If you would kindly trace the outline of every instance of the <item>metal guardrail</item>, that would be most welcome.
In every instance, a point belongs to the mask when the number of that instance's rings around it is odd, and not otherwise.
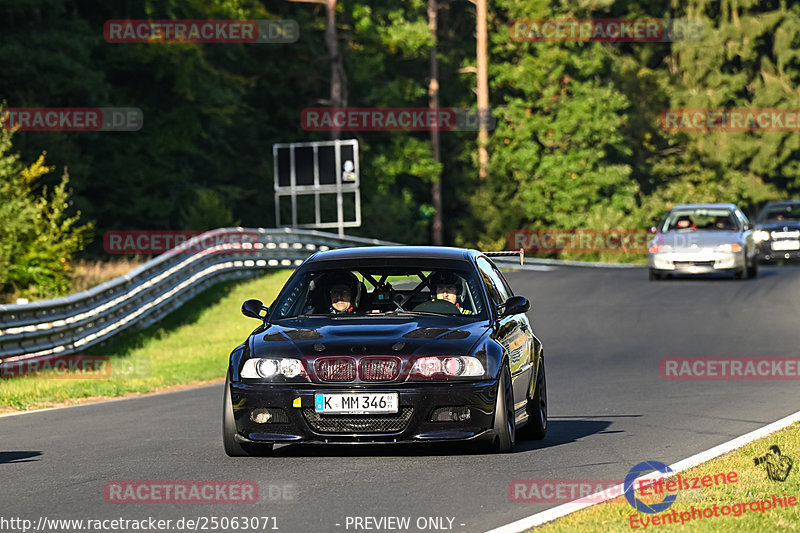
[[[646,266],[632,263],[613,263],[589,261],[570,260],[539,258],[526,255],[524,259],[524,265],[520,266],[518,260],[501,257],[492,258],[492,260],[497,266],[514,270],[548,270],[554,267],[572,267],[595,268],[629,269],[632,268],[642,268]],[[531,267],[535,264],[535,268]]]
[[[74,354],[103,341],[132,326],[144,327],[157,321],[210,286],[223,281],[254,276],[266,269],[294,267],[318,250],[356,246],[394,244],[378,240],[355,237],[339,237],[333,234],[311,230],[247,228],[221,228],[193,237],[182,245],[156,257],[127,274],[83,292],[66,297],[23,304],[0,305],[0,361],[12,361],[46,356]],[[242,239],[242,234],[247,234],[250,239]]]
[[[391,245],[397,243],[357,237],[340,237],[334,234],[312,230],[247,228],[220,228],[196,236],[177,247],[156,257],[127,274],[83,292],[66,297],[23,304],[0,305],[0,362],[77,353],[103,341],[132,326],[144,327],[159,320],[210,286],[228,280],[256,276],[265,269],[295,267],[316,251],[353,246]],[[498,266],[514,269],[548,270],[556,266],[576,266],[629,268],[636,265],[595,263],[526,258],[524,267],[520,267],[517,261],[497,257]],[[244,233],[251,238],[242,239]]]

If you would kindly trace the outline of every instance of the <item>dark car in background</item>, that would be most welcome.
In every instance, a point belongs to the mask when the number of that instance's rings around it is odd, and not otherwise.
[[[754,238],[757,249],[757,255],[759,262],[767,264],[774,263],[779,260],[794,261],[800,260],[800,200],[789,200],[785,201],[770,201],[761,210],[756,219]]]
[[[296,270],[269,309],[256,299],[243,303],[242,314],[264,321],[231,355],[224,392],[223,445],[229,456],[269,454],[277,443],[416,443],[472,440],[491,452],[511,452],[519,429],[533,438],[544,438],[547,425],[546,383],[543,347],[525,314],[531,305],[525,297],[516,296],[494,263],[481,252],[453,247],[359,247],[315,253]]]

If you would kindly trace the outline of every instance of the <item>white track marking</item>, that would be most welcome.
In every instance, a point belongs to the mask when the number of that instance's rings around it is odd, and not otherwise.
[[[577,500],[563,504],[491,530],[486,533],[518,533],[565,516],[577,511],[617,497],[624,492],[623,483],[595,494],[584,498],[591,501],[578,503]],[[753,441],[768,435],[786,427],[800,420],[800,410],[779,420],[751,432],[672,464],[668,467],[676,474],[737,449]],[[655,479],[665,476],[657,471],[637,478],[633,485],[637,485],[636,481]]]

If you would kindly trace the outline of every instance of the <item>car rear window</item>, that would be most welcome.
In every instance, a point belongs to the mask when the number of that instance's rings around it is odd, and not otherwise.
[[[671,211],[666,217],[662,226],[662,231],[683,231],[706,230],[720,230],[724,231],[739,230],[739,225],[736,218],[730,209],[699,208],[695,209],[681,209]]]

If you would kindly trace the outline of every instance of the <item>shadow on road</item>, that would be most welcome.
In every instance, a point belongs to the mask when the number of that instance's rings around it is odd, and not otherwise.
[[[43,455],[38,451],[10,451],[4,452],[0,451],[0,464],[31,462],[39,460],[31,458],[36,457]]]
[[[486,454],[477,443],[455,443],[405,444],[358,444],[348,445],[332,444],[326,445],[302,444],[291,444],[275,448],[273,456],[280,457],[403,457],[482,455]],[[638,417],[642,415],[608,415],[600,417],[565,417],[548,421],[547,437],[540,441],[530,440],[518,436],[514,452],[516,453],[562,445],[595,434],[610,434],[623,433],[623,431],[606,431],[612,422],[604,418]],[[603,418],[598,420],[592,418]]]
[[[483,453],[475,447],[462,443],[428,443],[424,444],[331,444],[324,445],[314,444],[291,444],[280,447],[276,447],[273,456],[278,457],[405,457],[448,456],[479,455]]]
[[[596,434],[608,434],[625,433],[621,431],[606,431],[612,422],[608,420],[599,420],[594,417],[564,417],[564,419],[552,419],[548,420],[547,436],[542,440],[518,440],[515,449],[515,453],[558,446],[569,443],[575,442],[585,437]],[[623,415],[615,416],[603,416],[602,418],[637,417],[642,415]]]

